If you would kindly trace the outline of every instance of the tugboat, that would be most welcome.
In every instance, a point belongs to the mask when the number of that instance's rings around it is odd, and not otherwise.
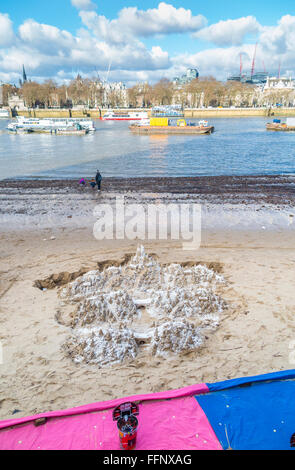
[[[151,118],[137,124],[132,124],[129,128],[133,133],[140,134],[183,134],[187,135],[198,134],[211,134],[214,130],[214,126],[209,126],[207,121],[202,120],[197,124],[193,122],[189,122],[184,119],[175,120],[171,120],[167,118]]]

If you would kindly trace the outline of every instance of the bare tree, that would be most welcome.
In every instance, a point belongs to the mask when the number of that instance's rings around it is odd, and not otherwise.
[[[7,84],[3,84],[2,87],[3,98],[3,102],[4,106],[8,106],[8,99],[10,95],[17,94],[18,90],[14,85]]]
[[[172,103],[174,92],[174,86],[172,82],[165,78],[163,78],[157,83],[153,86],[152,94],[153,98],[154,104],[161,105],[169,105]]]

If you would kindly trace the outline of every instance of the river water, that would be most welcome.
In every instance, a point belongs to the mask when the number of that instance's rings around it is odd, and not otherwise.
[[[270,132],[265,130],[265,125],[269,118],[219,118],[210,120],[210,124],[215,125],[215,131],[212,135],[190,136],[177,135],[161,136],[146,136],[134,135],[130,132],[127,122],[106,122],[95,120],[96,132],[85,136],[60,136],[36,134],[13,135],[6,133],[7,120],[0,120],[0,179],[17,177],[28,178],[76,178],[93,176],[98,168],[104,176],[128,177],[151,176],[188,176],[278,174],[295,174],[295,133],[287,132]]]

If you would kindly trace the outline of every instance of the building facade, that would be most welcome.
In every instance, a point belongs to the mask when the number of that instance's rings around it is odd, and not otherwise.
[[[101,97],[101,105],[104,107],[114,107],[118,106],[123,107],[128,107],[128,93],[126,85],[122,82],[110,82],[102,81],[97,84],[98,89],[100,89]]]
[[[278,78],[276,77],[267,77],[263,92],[264,91],[265,92],[273,90],[295,90],[295,80],[290,77],[289,78],[285,77]]]
[[[27,108],[25,105],[24,99],[15,94],[14,95],[10,95],[8,98],[8,105],[11,109],[18,110],[26,110]]]

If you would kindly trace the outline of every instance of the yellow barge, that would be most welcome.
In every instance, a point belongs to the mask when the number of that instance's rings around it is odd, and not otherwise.
[[[133,124],[129,127],[132,132],[138,134],[184,134],[188,135],[199,134],[211,134],[214,130],[214,126],[209,126],[207,121],[199,121],[198,125],[195,123],[188,122],[184,119],[180,119],[176,121],[166,118],[151,118],[148,120]]]

